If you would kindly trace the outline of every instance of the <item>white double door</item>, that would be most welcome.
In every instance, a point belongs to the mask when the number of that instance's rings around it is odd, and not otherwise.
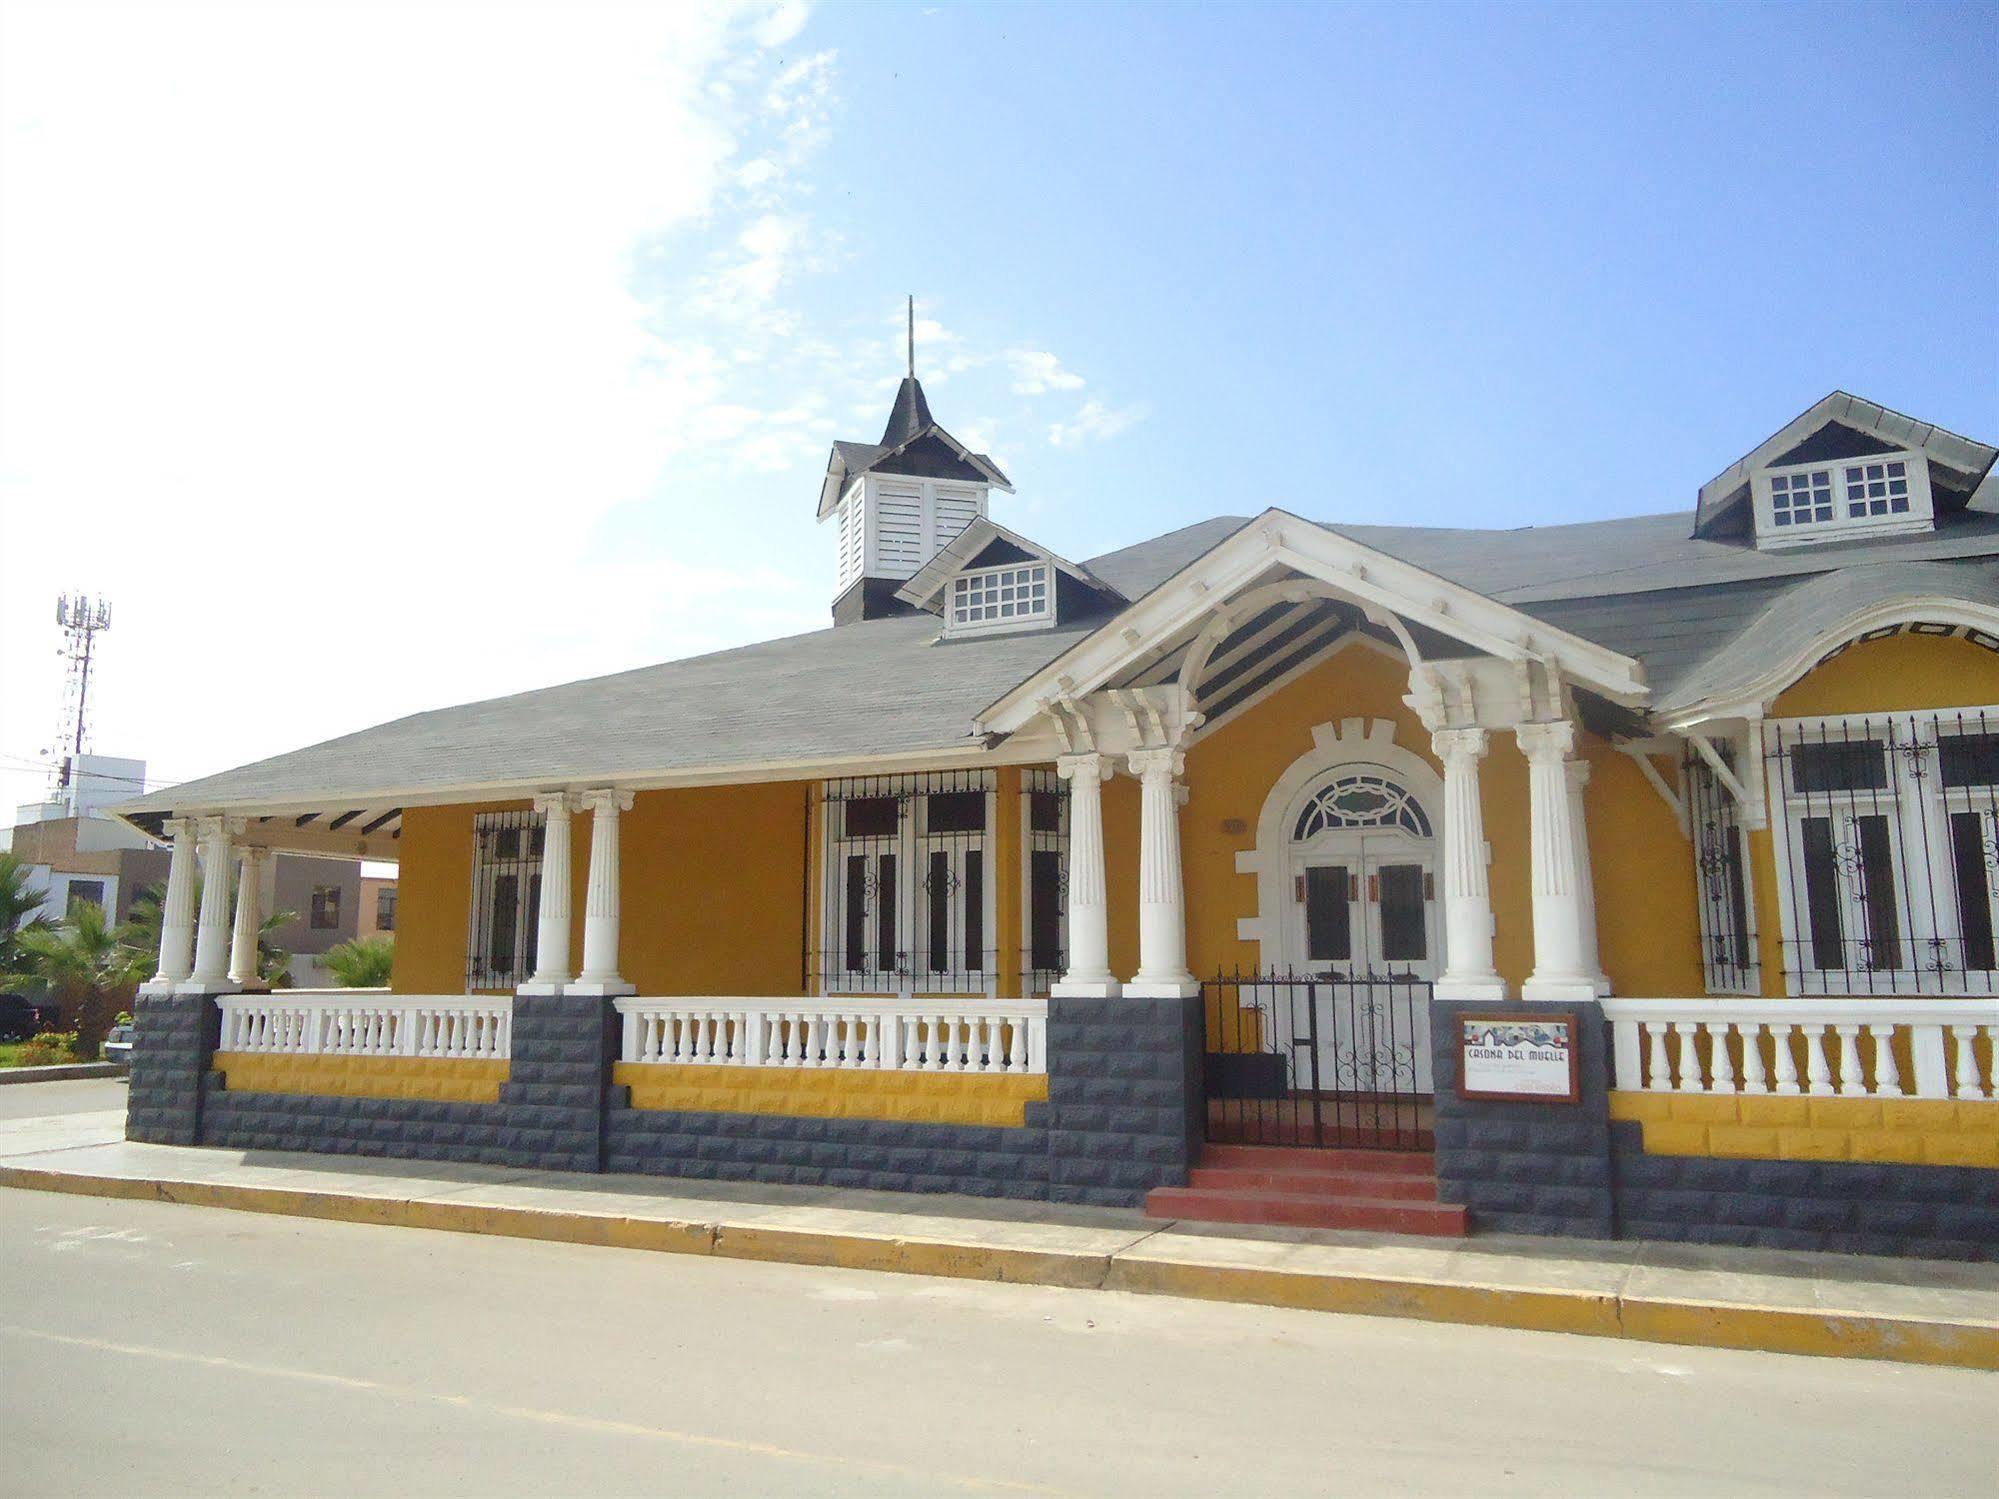
[[[1396,831],[1337,831],[1292,849],[1293,898],[1285,940],[1285,961],[1292,972],[1332,979],[1314,998],[1319,1089],[1380,1094],[1432,1091],[1428,985],[1440,971],[1442,955],[1435,893],[1435,841]]]

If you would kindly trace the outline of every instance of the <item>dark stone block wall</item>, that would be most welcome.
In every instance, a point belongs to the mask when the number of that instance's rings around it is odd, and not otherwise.
[[[1472,1230],[1610,1239],[1615,1236],[1614,1186],[1608,1116],[1608,1050],[1601,1008],[1592,1002],[1545,1006],[1550,1013],[1571,1012],[1578,1018],[1580,1099],[1576,1104],[1467,1100],[1459,1096],[1459,1019],[1483,1012],[1531,1012],[1535,1005],[1438,1001],[1432,1011],[1436,1160],[1440,1201],[1466,1206]]]
[[[1982,1168],[1883,1163],[1756,1160],[1646,1154],[1640,1124],[1623,1120],[1611,1125],[1621,1236],[1629,1238],[1965,1260],[1999,1260],[1999,1171]]]
[[[506,1111],[499,1105],[401,1099],[234,1092],[212,1073],[206,1081],[201,1143],[243,1150],[274,1150],[502,1165],[521,1164],[508,1144],[509,1126]]]
[[[1054,998],[1049,1001],[1047,1041],[1050,1098],[1028,1117],[1047,1127],[1050,1201],[1136,1207],[1153,1187],[1184,1185],[1204,1138],[1201,1060],[1205,1044],[1202,1002],[1198,995],[1185,998]]]
[[[204,1085],[210,1058],[219,1040],[220,1013],[212,995],[137,995],[134,1004],[134,1043],[128,1100],[127,1139],[152,1143],[191,1145],[201,1142]]]
[[[1036,1127],[1016,1128],[754,1114],[636,1110],[614,1105],[607,1114],[605,1170],[693,1178],[1037,1199],[1045,1197],[1048,1178],[1047,1131]]]
[[[506,1118],[507,1164],[587,1172],[604,1170],[604,1119],[608,1094],[624,1092],[609,1085],[610,1070],[617,1053],[617,1017],[612,1000],[595,996],[517,995],[512,1006],[510,1079],[500,1087],[499,1104]]]

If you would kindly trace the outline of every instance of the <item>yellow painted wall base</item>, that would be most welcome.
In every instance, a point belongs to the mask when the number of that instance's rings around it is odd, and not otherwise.
[[[1829,1160],[1999,1168],[1999,1101],[1961,1101],[1929,1099],[1721,1096],[1659,1092],[1613,1091],[1610,1095],[1610,1118],[1641,1123],[1646,1153],[1779,1160]]]
[[[891,1071],[683,1065],[666,1063],[617,1063],[613,1069],[613,1082],[631,1088],[631,1107],[644,1110],[746,1113],[1016,1127],[1023,1125],[1025,1104],[1047,1098],[1047,1079],[1044,1075],[966,1074]]]
[[[303,1055],[217,1052],[212,1061],[213,1070],[223,1074],[231,1091],[334,1096],[415,1099],[451,1102],[494,1103],[509,1072],[509,1062],[479,1060]]]

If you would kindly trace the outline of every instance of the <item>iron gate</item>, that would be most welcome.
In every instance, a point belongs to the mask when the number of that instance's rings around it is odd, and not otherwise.
[[[1203,982],[1207,1040],[1204,1068],[1207,1139],[1211,1142],[1317,1147],[1429,1149],[1433,1144],[1429,1042],[1431,983],[1413,976],[1396,974],[1320,975],[1237,973]]]

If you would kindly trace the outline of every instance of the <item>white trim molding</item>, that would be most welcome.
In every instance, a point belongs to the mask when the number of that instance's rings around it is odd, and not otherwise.
[[[990,705],[975,721],[983,732],[1009,733],[1031,720],[1047,701],[1092,693],[1156,646],[1195,628],[1216,605],[1275,570],[1290,569],[1332,586],[1338,595],[1385,621],[1388,614],[1435,630],[1507,660],[1540,662],[1554,673],[1628,706],[1642,705],[1649,693],[1642,666],[1635,660],[1557,628],[1467,588],[1280,509],[1271,508]]]

